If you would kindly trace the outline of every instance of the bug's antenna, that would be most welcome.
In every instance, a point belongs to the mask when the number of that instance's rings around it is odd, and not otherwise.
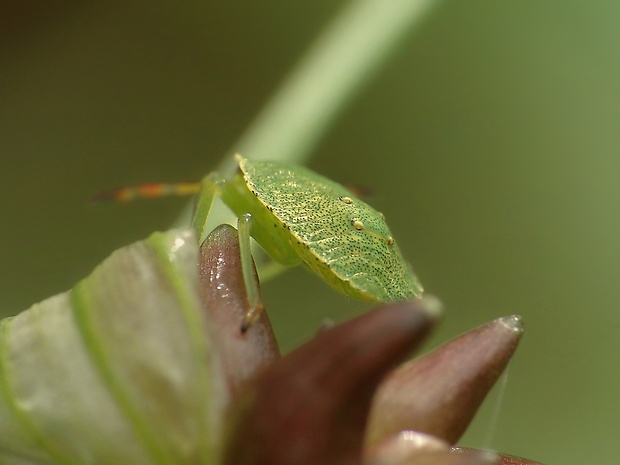
[[[101,192],[93,196],[90,200],[94,203],[117,202],[127,202],[139,199],[156,198],[170,196],[183,196],[195,194],[199,192],[200,186],[200,182],[181,182],[177,183],[146,183],[135,186],[115,188]]]

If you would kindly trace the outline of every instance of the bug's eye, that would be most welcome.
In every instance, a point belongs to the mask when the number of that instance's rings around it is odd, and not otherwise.
[[[351,224],[356,230],[360,231],[364,229],[364,225],[363,224],[360,220],[354,219],[352,221],[351,219]]]
[[[352,204],[353,202],[353,201],[350,197],[344,196],[340,196],[339,199],[340,200],[346,204]]]
[[[386,239],[386,241],[388,246],[392,246],[394,243],[394,239],[390,236],[389,235]]]

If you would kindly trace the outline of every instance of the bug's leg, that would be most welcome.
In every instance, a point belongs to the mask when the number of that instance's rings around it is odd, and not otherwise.
[[[221,176],[216,173],[211,173],[203,178],[200,184],[200,189],[196,203],[192,223],[192,227],[194,228],[199,244],[202,244],[207,237],[208,233],[206,230],[207,219],[215,196],[220,194],[221,187],[225,181]]]
[[[251,240],[250,242],[252,223],[252,218],[251,214],[247,213],[242,215],[238,219],[238,231],[240,251],[240,256],[242,271],[249,307],[241,326],[241,331],[246,332],[247,330],[264,310],[261,298],[259,286],[254,277],[253,266],[253,260],[251,252]]]

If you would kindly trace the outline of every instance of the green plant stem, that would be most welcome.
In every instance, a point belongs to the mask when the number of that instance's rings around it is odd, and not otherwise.
[[[253,159],[265,159],[298,163],[303,163],[328,128],[345,106],[360,89],[381,67],[402,39],[418,25],[432,6],[437,4],[440,0],[352,0],[317,39],[297,66],[290,74],[270,101],[232,148],[229,154],[238,153]],[[231,175],[235,167],[232,156],[225,156],[217,170],[224,176]],[[224,215],[222,207],[215,205],[211,213],[214,224],[230,222],[230,215]],[[179,223],[187,224],[191,209],[187,209],[179,219]]]

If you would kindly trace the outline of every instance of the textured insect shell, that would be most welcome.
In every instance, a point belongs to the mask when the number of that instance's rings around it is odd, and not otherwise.
[[[296,165],[240,159],[239,164],[247,187],[273,216],[274,228],[286,233],[277,235],[286,240],[302,260],[332,287],[356,299],[382,302],[409,299],[420,296],[422,292],[420,284],[394,242],[390,243],[391,233],[381,214],[364,202],[356,198],[345,187],[306,168]],[[357,220],[363,224],[365,230],[357,230],[352,223]]]
[[[223,184],[220,194],[223,201],[237,216],[248,213],[252,214],[252,236],[268,254],[275,261],[285,266],[295,266],[302,263],[302,259],[290,243],[291,233],[282,227],[282,223],[257,197],[249,188],[242,172],[238,171],[234,176]]]

